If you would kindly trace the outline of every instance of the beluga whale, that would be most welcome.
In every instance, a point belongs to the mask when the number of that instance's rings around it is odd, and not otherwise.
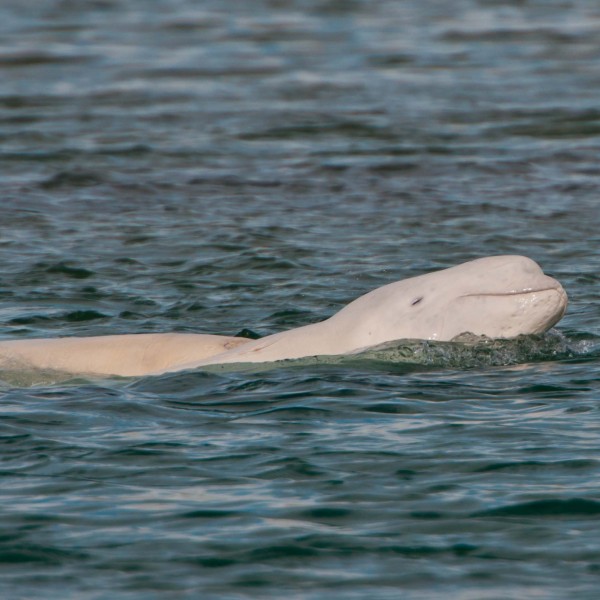
[[[489,338],[508,338],[545,332],[561,319],[567,307],[567,296],[559,281],[545,274],[537,263],[524,256],[504,255],[481,258],[452,267],[388,284],[371,291],[351,302],[326,320],[266,336],[257,340],[208,334],[170,333],[114,335],[77,338],[73,337],[0,341],[0,369],[18,365],[87,375],[143,376],[188,370],[213,365],[240,363],[263,363],[321,355],[353,354],[394,340],[423,340],[450,341],[466,333]]]

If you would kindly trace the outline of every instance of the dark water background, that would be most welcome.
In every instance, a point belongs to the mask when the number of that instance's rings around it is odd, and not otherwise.
[[[320,320],[373,287],[486,254],[528,254],[565,285],[572,303],[556,335],[526,342],[527,349],[504,346],[505,359],[486,362],[448,350],[415,367],[389,357],[223,373],[198,372],[129,380],[61,381],[48,374],[8,374],[0,390],[0,594],[4,599],[300,598],[597,598],[600,581],[600,435],[598,270],[600,215],[600,5],[592,0],[427,0],[117,1],[24,0],[0,3],[0,330],[3,338],[169,331],[233,334],[247,326],[261,335]]]

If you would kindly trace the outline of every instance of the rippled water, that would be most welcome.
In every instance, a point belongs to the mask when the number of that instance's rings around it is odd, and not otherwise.
[[[137,379],[67,380],[52,373],[4,373],[1,386],[0,593],[5,598],[448,598],[596,598],[600,577],[600,450],[598,265],[600,218],[600,8],[588,0],[458,1],[277,0],[248,2],[23,0],[0,5],[0,331],[3,338],[169,331],[200,331],[232,335],[247,327],[261,335],[324,319],[356,296],[386,283],[492,253],[528,254],[563,283],[571,299],[568,315],[550,335],[472,348],[440,344],[395,344],[358,358],[315,360],[248,370],[220,369]]]

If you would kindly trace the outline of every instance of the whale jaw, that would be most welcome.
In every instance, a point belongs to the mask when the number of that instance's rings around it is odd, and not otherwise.
[[[491,338],[512,338],[522,335],[543,333],[560,321],[566,310],[568,301],[566,293],[559,283],[555,281],[555,285],[549,288],[503,294],[469,294],[457,299],[454,303],[453,308],[469,314],[468,323],[445,321],[444,328],[439,335],[429,339],[451,340],[463,333],[470,333]]]

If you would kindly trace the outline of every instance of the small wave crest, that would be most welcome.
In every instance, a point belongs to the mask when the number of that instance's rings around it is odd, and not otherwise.
[[[463,334],[449,342],[444,342],[417,340],[402,340],[367,349],[354,357],[369,361],[448,368],[473,368],[491,366],[506,366],[526,363],[565,360],[597,354],[600,350],[600,338],[583,334],[567,335],[557,330],[552,330],[543,334],[535,335],[525,335],[510,339],[494,339],[468,334]]]
[[[578,333],[565,334],[557,330],[551,330],[543,334],[521,336],[511,339],[492,339],[465,333],[451,341],[399,340],[364,349],[348,355],[316,356],[265,363],[245,363],[218,365],[200,368],[212,372],[250,371],[255,372],[284,367],[293,367],[337,365],[355,369],[372,367],[405,371],[434,368],[439,369],[469,369],[553,361],[596,359],[600,352],[600,336]]]

